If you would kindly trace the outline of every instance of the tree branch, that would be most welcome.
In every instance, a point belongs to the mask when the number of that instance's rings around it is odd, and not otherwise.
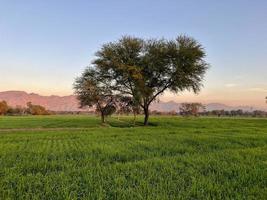
[[[150,105],[150,104],[157,96],[163,92],[171,85],[171,81],[170,81],[162,88],[164,89],[162,89],[155,94],[148,102],[148,105]]]

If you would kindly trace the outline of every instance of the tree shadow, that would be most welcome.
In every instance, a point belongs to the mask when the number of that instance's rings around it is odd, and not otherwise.
[[[142,121],[136,121],[136,122],[124,119],[119,119],[121,120],[116,119],[112,119],[114,120],[110,120],[107,122],[110,127],[123,128],[141,127],[145,127]],[[146,126],[149,127],[153,126],[158,126],[158,123],[152,122],[148,122],[150,123]]]
[[[134,122],[124,121],[118,121],[112,120],[114,121],[109,121],[108,123],[110,127],[124,128],[128,128],[137,127],[143,126],[143,123],[139,122],[133,123]]]

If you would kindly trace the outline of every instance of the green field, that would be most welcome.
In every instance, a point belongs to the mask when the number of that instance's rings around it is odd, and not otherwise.
[[[138,125],[133,127],[131,123],[131,117],[124,117],[119,120],[114,117],[109,119],[109,125],[102,127],[98,118],[85,116],[47,116],[43,117],[0,117],[0,199],[154,199],[267,199],[267,119],[190,118],[168,117],[151,117],[151,126],[145,127]]]

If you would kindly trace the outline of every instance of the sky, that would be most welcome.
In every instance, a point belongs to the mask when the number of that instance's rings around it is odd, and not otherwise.
[[[231,105],[248,105],[262,107],[266,107],[264,98],[267,94],[267,0],[227,0],[223,1],[205,0],[115,0],[23,0],[0,0],[0,91],[15,90],[20,90],[37,93],[43,95],[69,95],[73,93],[72,85],[75,79],[92,60],[96,51],[105,43],[119,39],[123,34],[145,38],[162,38],[173,39],[182,34],[194,37],[203,45],[207,53],[206,61],[211,65],[206,75],[201,92],[196,95],[189,92],[178,94],[165,93],[160,99],[164,101],[172,100],[178,102],[200,102],[205,103],[216,102]]]

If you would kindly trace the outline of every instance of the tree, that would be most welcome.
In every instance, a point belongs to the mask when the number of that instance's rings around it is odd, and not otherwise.
[[[46,108],[40,105],[35,105],[30,102],[28,102],[27,105],[27,112],[32,115],[47,115],[51,114],[46,110]]]
[[[121,96],[119,97],[118,97],[116,102],[117,106],[117,110],[119,115],[122,114],[126,114],[133,113],[134,117],[134,125],[136,120],[136,115],[140,113],[140,107],[138,103],[132,97],[126,96]]]
[[[22,107],[23,106],[15,106],[17,107],[12,108],[14,107],[9,107],[8,112],[7,110],[7,115],[24,115],[27,111],[27,109]]]
[[[180,109],[180,114],[186,116],[190,115],[197,116],[198,116],[199,111],[202,109],[204,110],[205,108],[205,106],[200,103],[182,103],[179,109]]]
[[[7,102],[5,101],[1,101],[0,104],[0,115],[5,115],[7,112],[9,108]]]
[[[146,40],[133,37],[125,36],[118,41],[105,44],[96,54],[96,59],[92,62],[93,66],[106,75],[110,81],[109,84],[113,91],[118,91],[121,95],[133,97],[138,104],[143,110],[145,116],[144,121],[144,125],[148,125],[149,113],[149,105],[167,90],[171,92],[178,93],[187,90],[191,90],[196,93],[201,89],[203,77],[209,65],[204,60],[205,56],[205,52],[202,46],[193,38],[185,36],[178,36],[175,40],[155,39]]]
[[[95,69],[88,67],[83,73],[80,77],[77,78],[74,84],[75,93],[77,96],[81,107],[85,107],[86,106],[91,107],[95,107],[97,112],[99,112],[101,116],[101,120],[103,124],[105,121],[106,116],[110,115],[116,111],[116,96],[109,85],[110,80],[109,79],[109,78],[105,76],[105,73],[100,73],[98,69]]]

